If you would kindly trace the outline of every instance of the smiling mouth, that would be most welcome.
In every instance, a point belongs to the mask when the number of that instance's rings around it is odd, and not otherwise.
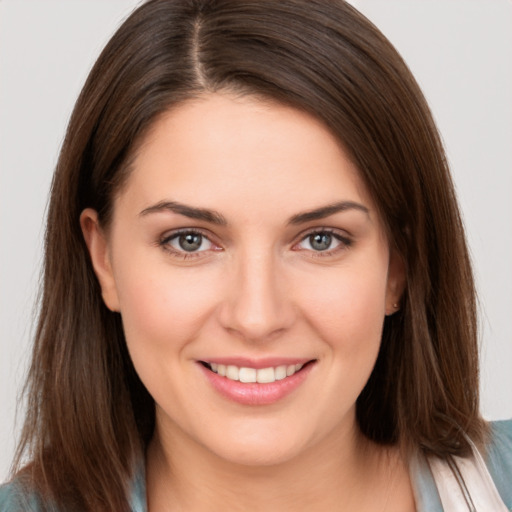
[[[261,368],[241,367],[234,365],[227,365],[215,363],[201,362],[202,365],[214,373],[229,380],[236,381],[243,383],[258,383],[267,384],[286,379],[301,371],[305,367],[315,361],[313,360],[303,364],[297,364],[281,365],[273,367]]]

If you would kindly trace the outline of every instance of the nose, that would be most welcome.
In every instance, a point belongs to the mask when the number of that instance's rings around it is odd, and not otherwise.
[[[273,254],[260,254],[245,255],[237,259],[231,274],[227,279],[229,286],[229,290],[220,308],[220,321],[224,328],[247,341],[265,341],[273,339],[291,327],[295,319],[295,310],[291,298],[287,292],[286,281]]]

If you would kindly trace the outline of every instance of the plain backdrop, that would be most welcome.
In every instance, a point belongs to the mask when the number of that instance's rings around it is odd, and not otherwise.
[[[512,16],[512,2],[504,0],[352,0],[354,4],[384,32],[404,57],[425,92],[445,142],[463,212],[476,272],[481,312],[482,410],[487,419],[512,417]],[[16,406],[28,360],[41,255],[47,194],[66,124],[75,100],[93,62],[114,30],[138,2],[128,0],[0,0],[0,411],[0,481],[6,478],[22,416],[15,422]]]

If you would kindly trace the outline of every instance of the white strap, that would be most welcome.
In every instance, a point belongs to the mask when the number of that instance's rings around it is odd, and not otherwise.
[[[509,512],[498,492],[483,460],[479,452],[473,444],[473,453],[471,457],[464,458],[455,456],[447,460],[432,457],[428,459],[431,470],[445,511],[454,512]]]

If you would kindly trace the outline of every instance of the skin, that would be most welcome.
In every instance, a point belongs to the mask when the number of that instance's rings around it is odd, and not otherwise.
[[[396,311],[404,285],[403,263],[390,251],[382,223],[353,163],[333,135],[315,118],[291,108],[259,99],[216,93],[179,105],[158,119],[138,150],[130,176],[115,200],[111,225],[105,230],[98,223],[95,210],[84,210],[80,221],[106,305],[122,316],[128,348],[138,374],[156,402],[156,432],[147,454],[147,488],[150,511],[179,510],[318,510],[415,510],[407,470],[395,450],[375,446],[361,435],[355,422],[355,402],[370,375],[378,353],[384,317]],[[290,394],[270,405],[244,405],[221,396],[210,384],[199,361],[232,356],[259,359],[265,357],[296,357],[314,361],[305,380]],[[163,201],[216,211],[223,219],[223,225],[160,208]],[[297,215],[342,201],[355,205],[319,219],[290,223]],[[185,252],[175,231],[193,229],[203,237],[198,250]],[[332,238],[326,251],[313,244],[312,232]]]

